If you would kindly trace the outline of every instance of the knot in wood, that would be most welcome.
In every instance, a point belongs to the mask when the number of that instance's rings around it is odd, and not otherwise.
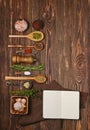
[[[76,69],[81,70],[85,69],[86,66],[85,57],[83,54],[81,54],[77,56],[76,59],[75,63],[76,65]]]
[[[75,79],[77,83],[81,83],[85,80],[86,72],[86,64],[85,55],[84,54],[80,54],[76,57],[74,65],[74,71]]]

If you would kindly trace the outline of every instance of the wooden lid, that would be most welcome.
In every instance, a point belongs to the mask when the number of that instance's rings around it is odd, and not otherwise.
[[[12,62],[15,63],[19,63],[19,56],[13,56],[12,58]]]

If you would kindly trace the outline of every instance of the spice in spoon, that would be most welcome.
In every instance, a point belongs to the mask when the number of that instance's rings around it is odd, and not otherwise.
[[[37,40],[40,39],[41,39],[42,35],[39,33],[33,33],[33,38]]]

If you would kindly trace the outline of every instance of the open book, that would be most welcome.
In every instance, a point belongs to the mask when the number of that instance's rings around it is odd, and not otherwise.
[[[49,90],[44,90],[43,93],[43,118],[54,119],[79,119],[79,106],[80,98],[79,100],[80,96],[80,92],[76,91],[65,91]]]

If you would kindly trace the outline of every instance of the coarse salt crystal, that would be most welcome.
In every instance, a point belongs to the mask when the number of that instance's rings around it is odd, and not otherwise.
[[[26,71],[25,70],[24,75],[28,75],[26,76],[31,75],[31,72],[30,71]]]

